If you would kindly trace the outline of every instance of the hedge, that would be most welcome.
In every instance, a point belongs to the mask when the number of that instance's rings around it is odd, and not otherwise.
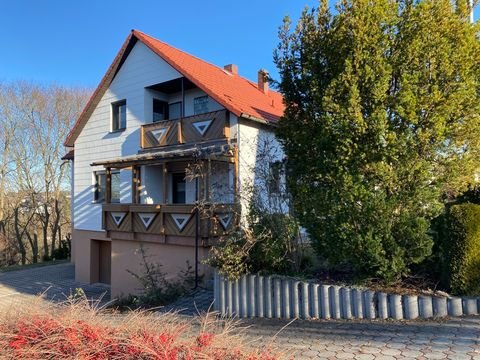
[[[445,265],[444,269],[448,271],[447,276],[449,280],[449,285],[452,293],[464,295],[480,295],[480,205],[468,203],[453,205],[449,210],[446,217],[446,233],[444,239],[444,247]]]

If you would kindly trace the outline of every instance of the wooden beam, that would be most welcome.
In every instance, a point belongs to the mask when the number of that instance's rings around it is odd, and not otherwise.
[[[106,186],[105,203],[109,204],[110,202],[111,204],[111,198],[112,190],[111,188],[112,182],[111,180],[112,172],[110,167],[107,167],[106,170]]]

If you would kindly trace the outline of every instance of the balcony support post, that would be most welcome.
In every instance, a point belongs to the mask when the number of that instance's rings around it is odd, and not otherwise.
[[[140,202],[141,178],[140,167],[134,165],[133,167],[132,165],[132,202],[135,204],[139,204]]]
[[[168,202],[168,172],[167,165],[168,164],[164,163],[162,165],[162,174],[163,192],[163,203],[168,204],[169,200]]]
[[[111,188],[112,183],[111,176],[112,176],[112,172],[110,167],[107,167],[106,170],[106,186],[105,203],[109,204],[111,203],[111,199],[112,187]]]

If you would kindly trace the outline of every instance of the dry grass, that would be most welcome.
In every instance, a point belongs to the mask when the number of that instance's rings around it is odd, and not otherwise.
[[[32,303],[19,304],[0,314],[0,359],[164,359],[216,359],[221,360],[252,359],[279,359],[279,355],[272,352],[270,346],[265,346],[260,350],[254,349],[242,334],[242,328],[239,323],[231,319],[219,319],[211,313],[192,319],[180,316],[174,313],[166,313],[162,314],[142,311],[135,311],[121,314],[99,307],[99,303],[90,303],[84,297],[71,299],[62,305],[48,305],[40,299]]]

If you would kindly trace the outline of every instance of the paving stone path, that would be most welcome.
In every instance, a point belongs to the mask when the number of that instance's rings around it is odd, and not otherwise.
[[[425,321],[347,321],[297,320],[293,322],[273,319],[241,319],[241,326],[245,327],[244,333],[253,345],[265,347],[269,345],[296,359],[376,359],[380,360],[411,359],[467,359],[480,360],[480,317],[466,317],[445,320]],[[213,300],[213,295],[211,291],[200,289],[190,296],[179,300],[170,306],[163,309],[165,311],[176,310],[185,315],[194,315],[209,308]]]
[[[465,359],[480,360],[480,317],[466,317],[439,321],[418,321],[404,322],[382,321],[313,321],[297,320],[290,324],[286,321],[270,319],[252,319],[242,320],[243,332],[252,345],[264,347],[271,345],[286,355],[298,359],[443,359]],[[5,311],[3,306],[12,306],[16,302],[34,298],[36,294],[44,292],[46,300],[61,301],[77,288],[82,287],[89,298],[97,298],[106,292],[105,300],[109,297],[108,287],[101,285],[92,285],[82,284],[74,281],[74,267],[71,263],[38,268],[0,273],[0,311]],[[185,297],[162,311],[177,310],[182,314],[188,316],[194,315],[209,308],[214,295],[208,290],[200,289],[191,296]]]
[[[33,268],[29,268],[22,270],[0,273],[0,309],[11,306],[20,301],[30,301],[36,298],[38,294],[43,294],[44,298],[50,301],[59,302],[65,301],[68,296],[75,293],[76,288],[82,288],[88,299],[101,299],[105,302],[110,299],[109,286],[98,284],[91,285],[77,282],[74,279],[74,265],[69,263],[62,263],[62,264]]]

